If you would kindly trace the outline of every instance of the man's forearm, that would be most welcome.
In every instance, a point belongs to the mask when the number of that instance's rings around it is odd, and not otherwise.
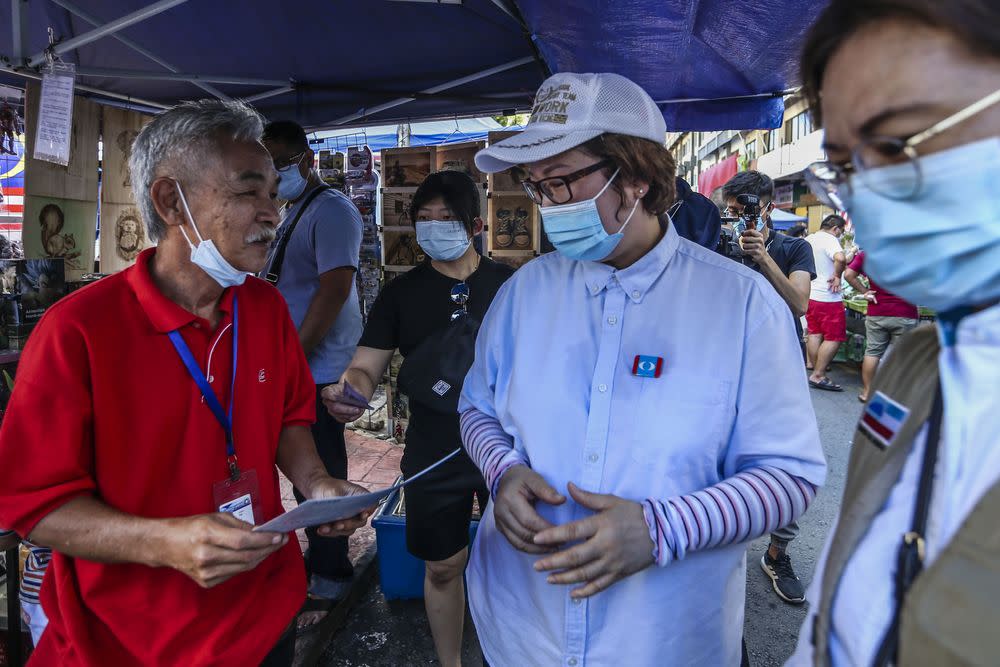
[[[860,294],[865,294],[868,290],[860,280],[858,274],[848,271],[843,277],[852,288]]]
[[[312,497],[312,489],[315,481],[329,477],[317,452],[311,430],[304,426],[288,426],[282,429],[279,441],[276,461],[279,469],[306,498]]]
[[[35,527],[27,538],[36,545],[49,547],[65,555],[102,563],[137,563],[153,567],[167,565],[160,557],[168,551],[165,547],[165,535],[169,529],[170,519],[151,519],[128,514],[115,509],[94,497],[82,496],[71,500],[46,515]]]
[[[337,319],[350,294],[350,290],[333,287],[326,287],[321,284],[310,303],[299,329],[300,342],[307,357],[327,335]]]
[[[809,293],[801,294],[795,286],[773,261],[768,257],[767,261],[760,265],[764,275],[779,295],[786,303],[797,317],[803,316],[808,308]]]
[[[843,274],[847,267],[847,260],[843,258],[839,258],[834,260],[834,276],[839,280],[842,278]]]

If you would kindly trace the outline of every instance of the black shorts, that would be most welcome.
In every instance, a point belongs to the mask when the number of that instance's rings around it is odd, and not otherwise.
[[[469,545],[469,529],[473,512],[473,499],[478,498],[480,512],[484,512],[490,496],[481,475],[463,451],[458,456],[427,476],[406,487],[404,491],[405,505],[407,550],[414,556],[424,561],[441,561],[450,558]],[[408,475],[419,470],[408,470],[410,461],[403,461],[404,473]]]

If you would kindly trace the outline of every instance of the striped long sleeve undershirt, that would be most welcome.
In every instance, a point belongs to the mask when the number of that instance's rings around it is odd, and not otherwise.
[[[516,465],[528,465],[528,460],[514,448],[513,440],[503,429],[499,421],[489,415],[473,408],[463,413],[460,420],[462,442],[469,456],[481,472],[493,497],[495,497],[497,487],[502,476],[507,470]]]
[[[19,596],[22,603],[39,604],[39,594],[43,579],[51,559],[52,549],[37,546],[24,540],[23,544],[29,550],[20,584]]]
[[[701,491],[664,500],[649,498],[642,503],[645,517],[654,546],[653,554],[658,565],[664,566],[692,552],[752,540],[788,524],[802,515],[815,497],[816,487],[802,478],[793,476],[773,466],[761,466],[748,469]],[[515,465],[528,465],[527,459],[513,447],[513,441],[496,419],[474,408],[461,415],[462,441],[469,456],[481,471],[493,496],[504,472]]]
[[[692,552],[752,540],[788,524],[803,514],[815,496],[817,488],[803,478],[793,476],[771,465],[745,469],[731,477],[701,491],[664,500],[650,498],[643,502],[644,513],[654,545],[653,555],[658,566],[664,566]]]

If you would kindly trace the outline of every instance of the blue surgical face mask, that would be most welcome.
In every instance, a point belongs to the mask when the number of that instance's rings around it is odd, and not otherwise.
[[[191,262],[198,266],[224,288],[242,285],[249,274],[234,267],[223,257],[216,247],[213,241],[203,239],[192,216],[179,182],[175,181],[178,190],[178,194],[186,214],[199,240],[199,244],[196,247],[181,226],[181,231],[191,248]]]
[[[852,178],[853,191],[844,197],[844,205],[855,223],[857,244],[865,250],[865,271],[884,288],[913,303],[944,312],[962,307],[984,305],[1000,299],[1000,209],[997,205],[997,184],[1000,180],[1000,138],[994,137],[918,158],[923,185],[916,197],[906,200],[893,200],[876,192],[891,190],[893,182],[912,173],[912,167],[901,165],[886,166],[868,171],[864,179]]]
[[[586,261],[602,261],[613,253],[623,238],[623,231],[632,218],[639,204],[638,199],[627,219],[615,234],[608,234],[601,220],[596,201],[610,186],[619,173],[617,169],[608,182],[595,197],[584,201],[546,207],[540,209],[546,234],[558,252],[570,259]]]
[[[300,161],[287,166],[278,171],[280,178],[278,185],[278,197],[287,201],[293,201],[300,197],[305,189],[308,181],[302,176],[299,170],[299,165]]]
[[[417,241],[420,246],[432,259],[440,261],[453,261],[463,256],[472,242],[463,224],[456,221],[418,221],[415,223]]]

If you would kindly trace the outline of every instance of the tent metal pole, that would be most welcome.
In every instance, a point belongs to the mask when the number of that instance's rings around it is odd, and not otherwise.
[[[511,12],[503,2],[502,0],[491,0],[493,4],[499,8],[503,12],[511,18],[520,23],[520,19]]]
[[[187,2],[187,0],[159,0],[159,1],[142,8],[83,34],[69,39],[50,47],[53,54],[59,55],[76,49],[157,15],[174,7]],[[29,67],[37,67],[46,61],[48,49],[31,57],[27,63]]]
[[[27,42],[26,44],[27,30],[27,0],[11,0],[11,19],[13,55],[16,59],[17,64],[20,65],[26,56]]]
[[[210,75],[175,73],[165,73],[136,70],[123,70],[108,68],[78,67],[76,71],[77,76],[90,77],[131,79],[142,79],[154,81],[170,81],[191,82],[202,81],[213,83],[260,86],[287,86],[288,82],[281,80],[246,78],[222,75]]]
[[[297,89],[293,86],[285,86],[253,95],[243,98],[244,101],[251,104],[261,100],[295,91]]]
[[[712,98],[677,98],[665,100],[656,100],[655,103],[659,105],[664,104],[674,104],[698,102],[721,102],[773,98],[782,97],[796,93],[801,88],[793,88],[774,92]]]
[[[120,34],[115,34],[111,36],[124,45],[167,70],[177,74],[180,70],[157,56],[134,41]],[[67,0],[49,0],[86,22],[96,26],[101,25],[101,21]],[[204,82],[191,82],[196,86],[208,93],[220,99],[227,100],[231,99],[229,95]]]
[[[76,83],[74,88],[80,91],[102,96],[108,98],[137,104],[163,110],[171,108],[170,106],[157,102],[123,94],[106,91],[97,88]],[[42,80],[42,75],[34,72],[21,69],[16,69],[4,66],[0,66],[0,72],[4,72],[19,76],[27,79],[38,80]]]
[[[535,62],[535,57],[525,57],[500,65],[420,91],[421,94],[430,95],[459,86],[509,70]],[[368,109],[364,109],[356,113],[330,121],[323,125],[339,125],[378,113],[410,102],[416,99],[412,97],[402,97]]]

